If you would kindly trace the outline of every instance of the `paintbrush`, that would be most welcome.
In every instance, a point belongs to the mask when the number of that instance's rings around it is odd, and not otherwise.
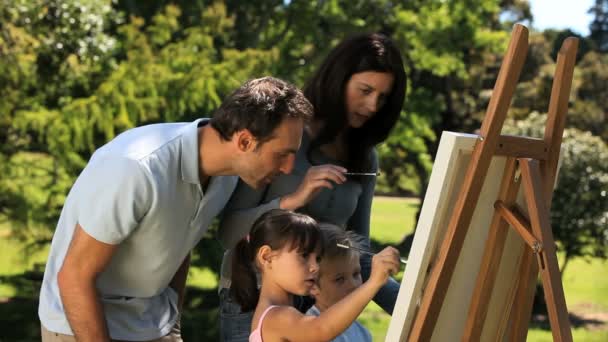
[[[343,175],[350,176],[376,176],[380,175],[380,172],[344,172]]]
[[[349,249],[353,249],[358,251],[361,253],[373,256],[377,253],[375,253],[372,252],[358,247],[345,245],[340,243],[337,243],[337,246],[341,248]],[[400,257],[400,262],[404,264],[408,263],[406,262],[408,261]]]

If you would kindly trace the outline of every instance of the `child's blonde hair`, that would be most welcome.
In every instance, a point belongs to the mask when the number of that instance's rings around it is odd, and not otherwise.
[[[319,223],[319,227],[321,231],[321,235],[324,247],[322,260],[333,260],[337,258],[353,255],[359,255],[359,252],[355,249],[338,247],[338,243],[349,247],[362,248],[366,245],[364,237],[349,230],[346,230],[336,225],[329,223]],[[322,273],[322,268],[319,273]]]

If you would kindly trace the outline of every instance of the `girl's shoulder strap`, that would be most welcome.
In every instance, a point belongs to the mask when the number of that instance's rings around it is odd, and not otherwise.
[[[256,328],[250,335],[249,341],[252,342],[263,342],[261,334],[262,330],[262,325],[264,320],[266,316],[270,310],[276,307],[280,307],[277,305],[272,305],[267,308],[264,311],[260,317],[258,324]]]
[[[258,330],[261,329],[263,321],[270,310],[276,307],[280,307],[277,305],[272,305],[265,309],[265,310],[262,314],[259,320],[257,328]]]

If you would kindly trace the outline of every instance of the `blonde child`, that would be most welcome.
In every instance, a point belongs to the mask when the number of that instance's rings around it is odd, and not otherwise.
[[[318,274],[319,262],[323,249],[322,237],[316,221],[309,216],[278,209],[263,214],[252,226],[248,239],[240,241],[235,248],[236,253],[233,259],[231,294],[245,311],[255,308],[251,329],[250,342],[299,341],[328,341],[339,335],[348,328],[378,291],[386,282],[391,274],[399,270],[399,255],[396,249],[388,247],[376,255],[372,261],[372,270],[369,280],[316,317],[304,315],[292,306],[294,295],[310,295]],[[261,278],[261,286],[258,290],[254,266]]]
[[[325,223],[320,225],[323,241],[325,246],[316,285],[312,287],[311,294],[315,301],[315,305],[308,310],[306,314],[312,316],[319,316],[362,285],[360,254],[354,249],[340,248],[337,244],[362,248],[363,237],[351,231],[347,231],[335,225]],[[371,334],[365,327],[356,321],[355,321],[341,334],[331,342],[372,342]]]

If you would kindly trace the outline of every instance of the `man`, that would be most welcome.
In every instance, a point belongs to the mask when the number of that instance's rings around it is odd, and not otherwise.
[[[55,232],[40,294],[39,314],[43,341],[182,341],[177,327],[189,264],[190,251],[202,237],[213,219],[223,208],[235,187],[238,177],[251,186],[258,187],[268,183],[278,175],[292,172],[295,153],[300,145],[304,123],[312,114],[312,107],[297,88],[275,78],[267,77],[247,82],[228,97],[211,119],[200,119],[190,124],[176,123],[149,125],[126,131],[96,151],[74,184],[66,200]]]

